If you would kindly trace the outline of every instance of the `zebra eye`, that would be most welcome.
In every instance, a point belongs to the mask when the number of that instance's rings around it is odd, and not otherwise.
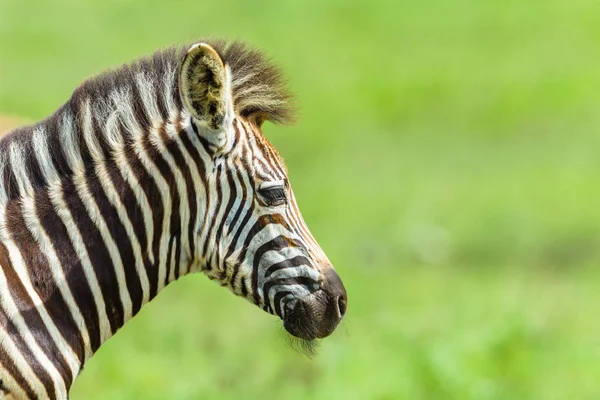
[[[267,205],[272,207],[282,205],[286,203],[286,196],[285,189],[280,186],[272,186],[274,187],[263,188],[259,189],[259,193],[264,201]]]

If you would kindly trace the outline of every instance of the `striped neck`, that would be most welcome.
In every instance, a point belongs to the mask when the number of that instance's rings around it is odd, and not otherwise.
[[[46,382],[63,382],[68,387],[94,352],[170,282],[190,272],[196,250],[196,237],[204,220],[202,182],[206,180],[204,165],[210,158],[198,137],[185,121],[190,119],[185,114],[175,113],[166,121],[154,121],[149,129],[124,127],[122,107],[119,122],[109,127],[111,113],[94,113],[95,105],[88,101],[71,101],[49,120],[14,133],[0,143],[4,187],[0,194],[0,239],[0,260],[3,271],[0,284],[0,292],[13,294],[2,298],[2,310],[20,310],[7,318],[14,328],[23,333],[24,343],[14,346],[36,350],[44,370],[33,371],[37,376],[52,375]],[[47,387],[47,391],[63,389],[58,384],[56,388]]]

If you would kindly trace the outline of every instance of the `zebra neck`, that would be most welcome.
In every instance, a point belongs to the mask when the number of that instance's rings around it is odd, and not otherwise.
[[[75,111],[67,108],[45,123],[18,132],[0,145],[1,166],[5,179],[0,195],[0,292],[12,294],[0,298],[1,312],[9,316],[6,324],[0,317],[0,327],[26,333],[20,346],[32,349],[56,383],[61,379],[67,387],[94,352],[170,282],[189,272],[196,249],[194,240],[204,218],[205,177],[203,162],[207,155],[192,130],[183,126],[180,117],[168,122],[157,122],[144,134],[133,135],[129,132],[122,132],[124,140],[111,142],[99,129],[93,118],[74,118]]]

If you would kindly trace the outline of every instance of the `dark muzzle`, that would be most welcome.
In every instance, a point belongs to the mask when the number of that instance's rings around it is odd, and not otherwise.
[[[347,309],[347,296],[346,291],[340,278],[332,267],[326,269],[323,273],[325,279],[320,289],[302,299],[292,299],[285,306],[284,328],[292,335],[306,340],[310,340],[327,337],[333,332],[345,314]]]

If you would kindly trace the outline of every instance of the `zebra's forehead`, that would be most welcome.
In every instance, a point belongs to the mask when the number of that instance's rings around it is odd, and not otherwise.
[[[247,143],[249,148],[247,154],[254,169],[254,174],[259,180],[264,181],[287,180],[288,172],[282,157],[277,150],[268,140],[260,128],[254,124],[242,119],[240,124],[243,128],[244,133],[247,139]]]

